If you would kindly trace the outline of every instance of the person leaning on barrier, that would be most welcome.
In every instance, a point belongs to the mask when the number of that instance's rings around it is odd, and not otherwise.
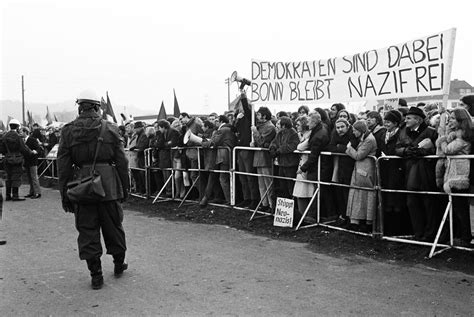
[[[402,193],[389,193],[383,192],[382,199],[384,214],[384,232],[389,235],[405,233],[406,226],[404,217],[407,212],[406,207],[406,195]],[[380,171],[381,187],[385,189],[401,190],[405,190],[405,173],[403,160],[397,159],[387,159],[385,160],[379,160],[380,164]],[[382,156],[392,156],[396,155],[396,145],[401,131],[400,127],[402,119],[401,113],[397,110],[389,110],[384,117],[384,124],[386,131],[383,140],[382,146],[380,150]]]
[[[258,181],[260,196],[262,200],[261,205],[261,211],[268,211],[274,207],[274,203],[272,199],[273,196],[272,181],[271,177],[260,176],[263,175],[272,175],[272,160],[268,151],[265,150],[261,151],[255,151],[254,156],[253,164],[257,169]],[[268,149],[272,140],[273,140],[276,134],[276,129],[274,125],[271,121],[271,111],[266,107],[260,107],[256,113],[257,125],[251,127],[254,142],[250,144],[252,146],[264,149]]]
[[[436,159],[423,159],[423,156],[435,154],[435,143],[438,135],[436,131],[424,122],[425,116],[424,112],[420,109],[416,107],[411,107],[407,113],[405,126],[401,129],[396,146],[395,152],[399,156],[406,158],[405,162],[405,189],[411,191],[436,191],[435,170]],[[407,194],[407,205],[410,217],[414,235],[416,240],[427,241],[433,241],[436,233],[440,218],[439,201],[438,197],[433,195]]]
[[[307,207],[313,194],[315,189],[315,185],[311,183],[303,182],[300,180],[307,180],[307,173],[296,173],[296,180],[293,191],[293,195],[296,199],[297,205],[297,211],[302,215]],[[302,115],[297,118],[296,123],[297,130],[299,139],[299,143],[296,150],[299,151],[307,151],[309,148],[309,140],[311,133],[311,131],[308,124],[309,120],[307,115]],[[299,158],[298,171],[302,165],[307,161],[308,155],[302,153]],[[312,220],[311,223],[315,221],[314,217]],[[305,219],[308,220],[308,217]]]
[[[19,121],[15,119],[11,119],[9,123],[10,131],[5,133],[0,141],[0,152],[5,156],[9,153],[18,155],[20,154],[24,157],[26,157],[36,153],[36,151],[31,151],[25,144],[19,132],[20,126],[21,126]],[[6,183],[6,201],[22,201],[26,199],[19,197],[19,188],[21,185],[21,178],[23,171],[23,162],[13,163],[9,163],[6,157],[4,165],[7,176],[5,183]]]
[[[130,146],[129,150],[137,152],[137,167],[140,169],[145,169],[145,151],[149,146],[149,140],[145,133],[145,127],[143,121],[138,121],[133,124],[134,133],[130,142]],[[145,176],[145,172],[141,170],[133,169],[131,170],[132,174],[136,184],[136,191],[140,194],[146,194]]]
[[[165,183],[171,175],[171,170],[168,169],[172,167],[172,157],[171,148],[178,146],[180,135],[178,131],[171,127],[168,121],[164,119],[160,119],[157,124],[159,133],[157,141],[154,145],[158,152],[158,167],[162,169],[163,180]],[[172,197],[172,182],[170,181],[166,187],[165,191],[167,197]]]
[[[230,169],[232,150],[235,146],[237,142],[233,127],[229,122],[228,117],[224,115],[220,115],[218,118],[218,123],[219,125],[217,129],[213,134],[209,142],[202,143],[207,146],[222,147],[217,149],[216,164],[217,169],[224,172],[220,173],[219,178],[220,184],[227,204],[230,204],[231,200],[230,185],[230,174],[227,173]],[[207,200],[212,192],[212,187],[209,189],[209,182],[207,185],[206,191],[200,203],[201,206],[207,204]]]
[[[381,154],[381,148],[383,147],[384,139],[385,134],[386,130],[383,125],[383,120],[379,112],[375,111],[370,111],[367,115],[367,121],[366,119],[367,126],[369,130],[373,135],[377,142],[377,150],[376,155],[378,158]]]
[[[251,128],[253,115],[251,106],[248,102],[245,92],[241,92],[240,100],[235,107],[236,119],[234,123],[237,139],[237,146],[244,147],[249,147],[252,140]],[[258,180],[255,176],[238,174],[242,190],[243,200],[235,205],[238,207],[248,207],[253,210],[257,207],[259,200]],[[248,150],[236,150],[238,170],[240,172],[251,173],[255,174],[256,170],[253,165],[254,155],[254,151]]]
[[[290,178],[295,178],[297,169],[298,169],[299,155],[293,152],[296,150],[299,143],[299,138],[297,133],[294,128],[290,118],[286,117],[280,117],[280,129],[271,143],[269,147],[269,151],[271,156],[278,159],[278,176]],[[291,199],[293,195],[294,180],[289,180],[279,179],[280,191],[284,198]]]
[[[127,198],[129,186],[128,169],[128,163],[124,150],[122,140],[117,127],[114,123],[106,122],[103,138],[97,157],[95,169],[97,173],[101,175],[105,196],[100,202],[84,204],[70,202],[67,193],[67,183],[78,177],[85,177],[90,175],[98,141],[102,128],[102,120],[99,114],[100,104],[98,96],[93,91],[83,91],[77,100],[79,116],[75,120],[63,126],[58,152],[58,182],[64,211],[75,213],[75,222],[79,235],[77,240],[80,260],[86,260],[92,278],[91,285],[93,289],[100,289],[103,284],[103,277],[100,257],[103,253],[100,236],[101,230],[108,254],[113,256],[115,277],[119,277],[128,266],[125,262],[126,245],[125,234],[122,224],[123,218],[123,212],[120,202]]]
[[[354,141],[354,136],[353,129],[347,119],[343,118],[339,118],[335,123],[335,129],[332,131],[330,141],[327,150],[334,153],[345,153],[347,149],[347,144],[352,141]],[[343,155],[345,156],[334,156],[334,166],[332,178],[331,180],[336,183],[350,185],[355,162],[354,159],[349,156]],[[336,207],[336,211],[339,218],[337,224],[346,224],[348,220],[346,213],[349,192],[349,188],[345,187],[336,186],[332,194],[333,202]],[[340,113],[344,111],[346,110],[341,110]]]
[[[357,146],[353,145],[353,141],[347,144],[346,154],[356,161],[354,167],[350,185],[359,187],[374,188],[376,183],[375,160],[368,156],[374,156],[377,149],[377,144],[374,136],[368,129],[365,121],[359,120],[354,123],[353,128],[354,137],[357,139]],[[350,218],[350,228],[354,230],[359,230],[365,232],[372,232],[372,223],[374,219],[376,208],[376,195],[375,191],[371,191],[353,188],[350,188],[349,192],[346,215]]]
[[[310,113],[309,118],[308,126],[311,132],[308,144],[310,153],[305,163],[300,166],[296,174],[307,173],[307,180],[316,181],[318,180],[318,163],[319,157],[321,152],[326,150],[329,143],[329,132],[327,126],[322,123],[321,119],[321,115],[316,111]],[[310,217],[315,218],[313,214],[308,214]]]
[[[180,198],[184,198],[185,194],[186,194],[184,180],[183,176],[184,174],[183,170],[182,170],[185,165],[184,160],[185,162],[185,157],[181,149],[171,149],[172,165],[174,171],[175,189],[176,196]],[[176,119],[170,123],[170,127],[176,130],[179,134],[178,140],[177,147],[183,147],[183,136],[181,132],[182,130],[182,126],[180,120]]]
[[[471,151],[471,144],[470,140],[473,127],[472,120],[467,110],[460,108],[456,108],[450,113],[448,126],[450,131],[447,135],[440,136],[435,144],[440,148],[442,155],[468,155]],[[453,158],[445,161],[445,171],[443,177],[443,190],[447,193],[469,193],[469,181],[470,159],[457,159]],[[455,237],[460,239],[460,244],[464,246],[474,246],[470,243],[472,239],[469,202],[469,197],[452,196],[452,206],[454,221]]]

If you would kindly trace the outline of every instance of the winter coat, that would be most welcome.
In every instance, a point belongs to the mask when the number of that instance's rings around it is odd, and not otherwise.
[[[375,156],[377,148],[376,140],[372,133],[368,132],[363,135],[356,149],[351,147],[347,148],[346,153],[347,154],[356,161],[353,172],[351,182],[351,186],[374,188],[376,183],[375,174],[375,160],[368,156]],[[370,221],[374,219],[376,208],[376,193],[377,192],[350,188],[346,213],[351,219],[366,220]]]
[[[443,180],[443,188],[445,192],[450,193],[453,188],[459,190],[464,190],[469,188],[470,159],[457,159],[451,158],[445,160],[445,170]],[[471,143],[461,138],[462,130],[452,132],[447,135],[439,137],[435,144],[441,149],[441,155],[466,155],[470,154],[471,148]]]
[[[94,159],[98,137],[100,133],[102,119],[94,110],[82,112],[77,119],[67,124],[62,128],[57,160],[58,168],[59,187],[62,199],[67,201],[67,183],[78,178],[90,175],[90,169]],[[127,196],[129,187],[128,162],[124,152],[123,143],[117,125],[107,121],[102,143],[98,153],[96,163],[96,171],[101,175],[103,187],[106,195],[101,201],[119,200]],[[81,168],[76,174],[74,167]]]
[[[137,153],[137,158],[138,168],[145,168],[145,155],[144,151],[148,148],[149,148],[149,140],[145,133],[144,134],[144,130],[139,130],[137,134],[134,135],[131,142],[132,146],[128,149]]]
[[[230,167],[231,162],[232,150],[237,144],[237,139],[234,133],[230,124],[224,124],[215,131],[212,136],[210,142],[211,146],[220,147],[226,147],[217,149],[216,164],[222,164]]]
[[[386,128],[382,126],[378,125],[371,131],[377,143],[377,147],[376,156],[378,157],[380,156],[382,151],[381,150],[385,142],[385,140]]]
[[[269,120],[265,122],[257,125],[257,131],[254,135],[254,143],[255,147],[263,148],[268,149],[271,143],[276,135],[276,129],[273,123]],[[264,150],[265,151],[256,151],[254,154],[254,159],[253,163],[254,167],[272,167],[272,162],[271,157],[269,152]]]
[[[29,167],[30,166],[38,166],[38,159],[39,155],[42,151],[40,144],[40,142],[35,138],[31,136],[30,136],[26,139],[25,144],[29,149],[33,151],[34,150],[38,153],[25,156],[25,166]]]
[[[329,134],[327,126],[320,122],[312,129],[309,141],[309,147],[310,153],[306,162],[300,167],[301,171],[308,173],[307,177],[309,181],[310,180],[318,180],[318,160],[321,152],[326,150],[329,143]],[[323,166],[321,172],[323,175]]]
[[[297,147],[300,141],[297,132],[292,128],[284,128],[278,132],[276,136],[269,146],[269,152],[272,157],[278,157],[278,166],[286,167],[297,166],[299,162],[299,155],[293,152],[297,149]]]
[[[334,156],[335,165],[334,163],[334,169],[337,169],[336,182],[349,185],[350,183],[355,162],[350,156]],[[347,144],[354,138],[352,127],[349,127],[348,131],[344,135],[340,136],[334,128],[331,134],[331,139],[327,148],[327,151],[334,153],[345,153],[347,148]]]
[[[156,151],[155,157],[157,158],[157,166],[160,168],[168,168],[172,167],[171,148],[177,146],[179,141],[180,133],[175,129],[170,127],[169,129],[165,130],[164,134],[158,131],[156,136],[151,143],[152,148]]]
[[[423,122],[415,132],[405,126],[401,130],[395,149],[396,155],[406,158],[405,163],[405,188],[408,190],[436,190],[435,169],[436,159],[424,159],[421,157],[428,155],[433,155],[435,152],[435,145],[438,134],[433,128],[429,127]],[[432,146],[421,148],[417,145],[423,140],[427,139],[432,143]]]

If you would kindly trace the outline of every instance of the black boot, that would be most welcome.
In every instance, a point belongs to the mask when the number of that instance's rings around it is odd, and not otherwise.
[[[120,277],[124,271],[128,269],[128,264],[124,262],[125,258],[125,253],[120,253],[122,254],[117,254],[113,255],[114,261],[114,274],[116,277]]]
[[[102,288],[104,282],[102,273],[101,262],[100,258],[93,258],[87,260],[87,265],[91,275],[91,284],[92,288],[96,290]]]
[[[6,186],[6,199],[4,200],[9,201],[13,200],[12,199],[11,192],[12,194],[12,187],[10,186]]]
[[[24,198],[20,198],[19,195],[19,188],[17,187],[12,187],[12,201],[22,201],[26,200]]]

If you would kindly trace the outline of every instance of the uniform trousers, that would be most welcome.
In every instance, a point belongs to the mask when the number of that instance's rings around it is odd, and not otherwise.
[[[94,258],[99,258],[103,252],[100,237],[101,231],[106,246],[107,254],[115,255],[120,254],[124,254],[126,250],[126,246],[125,233],[122,225],[123,217],[123,212],[121,204],[118,201],[114,200],[95,204],[79,205],[75,214],[76,228],[79,232],[78,241],[79,256],[81,260],[86,260]]]

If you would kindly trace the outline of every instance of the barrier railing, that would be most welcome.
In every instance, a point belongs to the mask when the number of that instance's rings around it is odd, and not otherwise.
[[[38,178],[42,178],[40,177],[58,180],[57,173],[57,166],[56,159],[42,158],[38,158]],[[48,172],[50,172],[50,175],[48,175]]]
[[[160,199],[164,201],[177,198],[174,183],[174,174],[178,171],[188,171],[222,173],[229,173],[230,183],[230,205],[225,206],[240,209],[250,210],[252,214],[249,220],[253,220],[258,213],[264,216],[272,216],[273,212],[260,211],[259,207],[273,184],[274,179],[290,180],[296,182],[304,182],[314,184],[316,187],[308,205],[295,229],[296,230],[320,226],[361,235],[374,237],[390,241],[428,246],[431,247],[429,258],[450,248],[473,251],[474,249],[454,244],[453,217],[453,208],[452,201],[453,197],[467,197],[473,199],[474,193],[447,193],[439,191],[419,191],[385,188],[381,179],[381,161],[386,160],[403,160],[408,159],[396,156],[384,156],[377,158],[370,156],[375,162],[375,182],[373,187],[362,187],[326,181],[321,181],[321,159],[325,156],[347,156],[341,153],[321,152],[318,161],[318,179],[314,181],[271,175],[252,173],[239,171],[237,167],[237,157],[238,151],[269,151],[265,149],[252,147],[244,147],[224,148],[228,151],[231,164],[229,170],[206,169],[202,168],[201,152],[203,147],[175,147],[170,150],[183,150],[196,149],[198,153],[198,168],[165,168],[172,172],[155,197],[150,192],[150,176],[152,171],[164,169],[152,166],[152,148],[145,150],[145,167],[141,168],[130,165],[130,171],[142,171],[145,175],[145,196],[137,193],[130,194],[142,198],[154,198],[153,203],[155,203]],[[447,196],[448,202],[445,209],[435,237],[434,242],[417,241],[408,236],[390,236],[384,234],[384,193],[393,193],[423,195],[432,195]],[[351,230],[334,225],[333,221],[321,222],[321,186],[341,187],[377,192],[377,206],[373,221],[373,229],[371,233],[367,233]],[[272,181],[255,209],[236,207],[236,175],[247,175],[255,177],[270,177]],[[51,169],[51,176],[44,176],[57,179],[55,160],[49,160],[43,159],[44,169],[39,173],[41,177]],[[445,159],[449,161],[453,159],[473,159],[474,155],[438,156],[432,155],[423,157],[419,157],[415,159]],[[315,223],[303,225],[306,217],[316,199],[317,218]],[[449,244],[438,243],[447,220],[449,220]],[[172,198],[163,200],[160,196],[170,181],[172,185]],[[186,201],[189,194],[199,179],[199,174],[180,202],[180,206]],[[294,151],[299,154],[309,154],[309,151]],[[437,247],[442,247],[440,251],[435,251]]]

